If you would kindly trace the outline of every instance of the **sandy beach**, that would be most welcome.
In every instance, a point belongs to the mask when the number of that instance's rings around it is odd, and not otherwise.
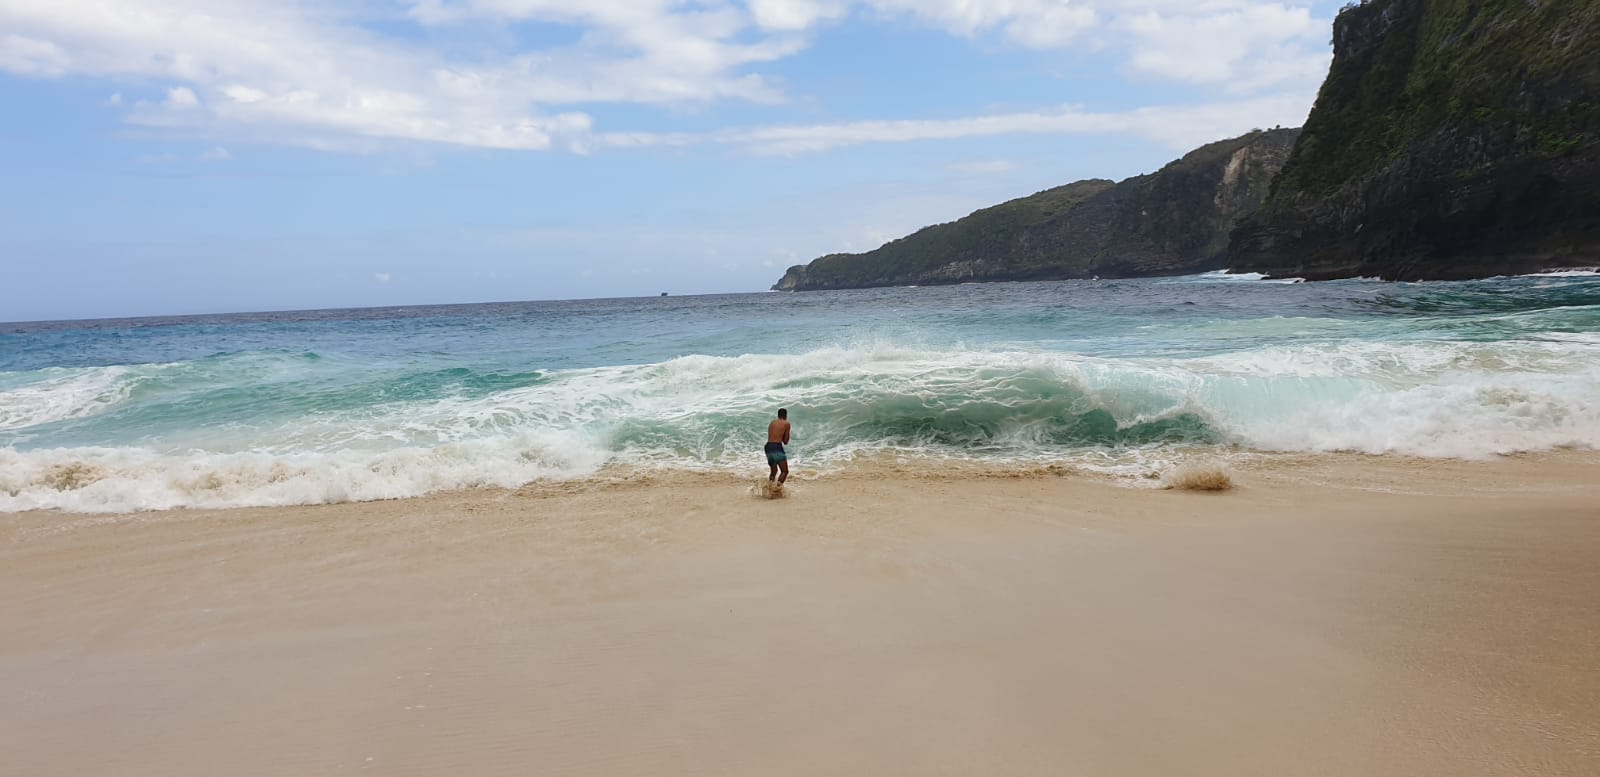
[[[1086,775],[1596,775],[1600,760],[1600,454],[1564,453],[1475,462],[1356,457],[1269,458],[1235,471],[1238,488],[1221,494],[1127,488],[1066,472],[874,472],[793,482],[782,500],[757,499],[748,482],[726,476],[642,477],[630,483],[459,492],[412,500],[327,506],[98,515],[0,514],[0,774],[9,775]]]

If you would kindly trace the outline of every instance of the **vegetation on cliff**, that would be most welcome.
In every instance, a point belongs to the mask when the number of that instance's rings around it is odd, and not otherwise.
[[[863,254],[832,254],[790,269],[774,288],[796,290],[1013,280],[1171,275],[1223,268],[1229,232],[1242,216],[1254,210],[1267,195],[1271,180],[1284,163],[1298,130],[1259,131],[1205,146],[1153,173],[1114,183],[1103,179],[1080,181],[978,211],[958,221],[932,226]]]
[[[831,254],[813,261],[805,272],[810,288],[847,288],[893,285],[897,282],[916,282],[929,280],[943,268],[953,268],[1006,253],[1017,237],[1063,216],[1091,197],[1113,187],[1113,182],[1101,179],[1090,179],[1047,190],[1036,194],[977,211],[958,221],[927,227],[907,237],[894,240],[875,250],[864,254]]]
[[[1230,251],[1232,269],[1316,278],[1368,275],[1402,279],[1475,277],[1600,262],[1600,4],[1590,0],[1372,0],[1344,8],[1333,28],[1334,62],[1305,127],[1266,203],[1236,230]]]

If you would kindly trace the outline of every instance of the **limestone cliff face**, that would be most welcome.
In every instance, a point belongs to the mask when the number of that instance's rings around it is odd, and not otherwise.
[[[1242,216],[1253,211],[1267,195],[1271,181],[1283,165],[1299,130],[1284,129],[1258,132],[1205,146],[1155,172],[1116,183],[1098,179],[1077,182],[979,211],[957,221],[929,227],[863,254],[833,254],[790,268],[773,289],[802,290],[993,281],[1187,274],[1224,267],[1229,232]]]
[[[1467,278],[1600,264],[1600,4],[1592,0],[1372,0],[1341,11],[1334,25],[1334,62],[1306,125],[1266,203],[1235,230],[1229,250],[1231,269],[1316,279],[1362,276],[1409,280]]]

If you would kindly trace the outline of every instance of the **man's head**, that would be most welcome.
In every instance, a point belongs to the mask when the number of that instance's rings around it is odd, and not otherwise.
[[[787,419],[787,408],[780,408],[777,412],[777,417],[780,419]]]

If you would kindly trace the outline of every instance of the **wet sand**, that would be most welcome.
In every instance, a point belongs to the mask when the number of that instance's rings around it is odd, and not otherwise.
[[[386,503],[99,516],[30,513],[0,518],[0,775],[1217,775],[1595,775],[1600,765],[1600,454],[1566,453],[1471,463],[1357,457],[1275,458],[1236,472],[1239,488],[1219,494],[1127,489],[1069,473],[873,472],[791,483],[783,500],[752,497],[750,483],[717,476],[646,477],[621,485],[468,492]]]

